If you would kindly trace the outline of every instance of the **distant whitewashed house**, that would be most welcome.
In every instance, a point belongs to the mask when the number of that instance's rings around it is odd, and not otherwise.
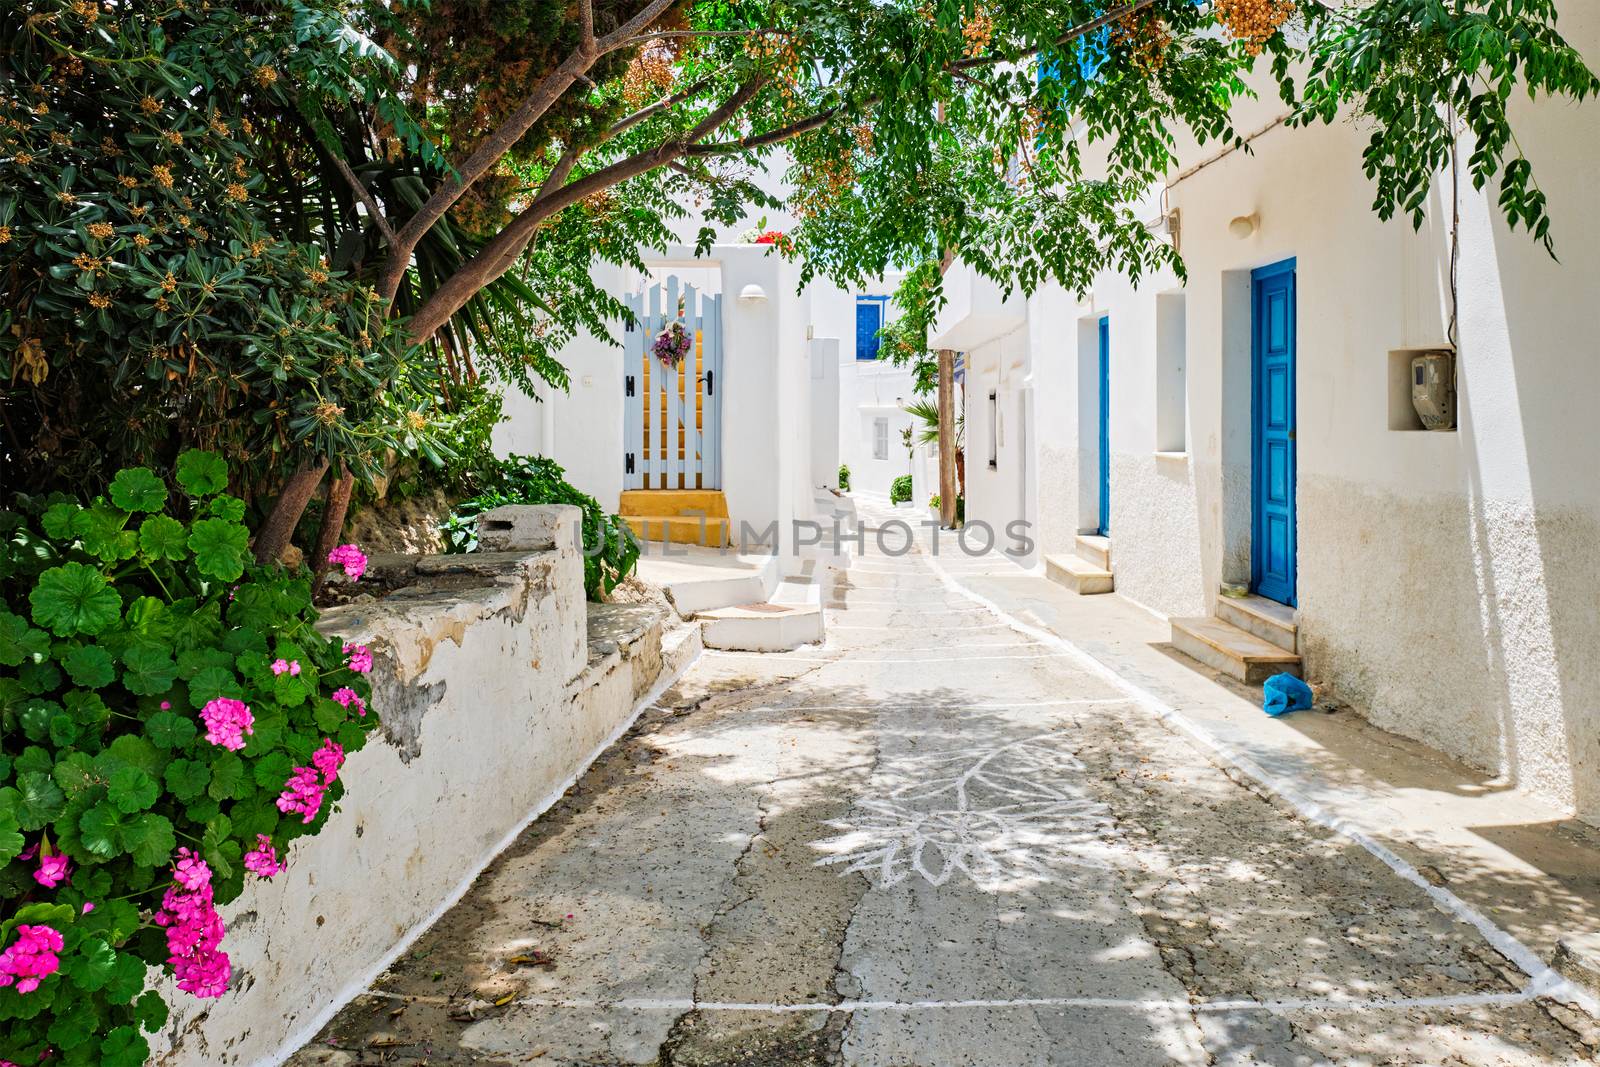
[[[1453,754],[1485,774],[1467,788],[1492,788],[1491,775],[1528,786],[1589,821],[1600,821],[1600,467],[1593,456],[1600,386],[1600,217],[1594,213],[1600,157],[1600,107],[1512,98],[1507,106],[1549,204],[1560,263],[1524,231],[1510,232],[1495,204],[1495,187],[1477,192],[1466,175],[1438,174],[1422,228],[1377,218],[1360,160],[1367,135],[1358,119],[1305,129],[1286,128],[1278,95],[1263,85],[1257,99],[1240,101],[1234,125],[1251,136],[1250,152],[1184,146],[1170,176],[1139,207],[1151,226],[1178,243],[1189,279],[1100,277],[1084,302],[1055,289],[1009,298],[956,263],[947,279],[951,298],[929,341],[966,352],[966,515],[997,527],[1019,516],[1033,522],[1048,573],[1084,594],[1111,589],[1171,618],[1174,646],[1208,665],[1252,682],[1285,668],[1321,682],[1376,724]],[[1600,6],[1569,0],[1560,4],[1563,32],[1592,63],[1600,58]],[[1424,428],[1433,410],[1443,410],[1445,429]]]

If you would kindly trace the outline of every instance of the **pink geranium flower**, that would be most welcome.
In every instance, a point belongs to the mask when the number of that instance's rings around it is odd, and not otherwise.
[[[21,924],[16,928],[17,940],[0,954],[0,988],[15,985],[18,994],[27,994],[37,989],[43,979],[59,969],[60,961],[57,955],[63,948],[63,940],[59,932],[50,926]]]
[[[276,802],[278,809],[286,814],[293,813],[302,815],[302,822],[308,824],[317,817],[327,787],[320,778],[317,767],[296,767]]]
[[[223,993],[231,976],[231,965],[227,954],[217,950],[225,934],[223,922],[215,908],[210,870],[207,864],[188,848],[181,848],[175,870],[175,882],[165,893],[161,906],[151,921],[166,929],[169,958],[179,987],[199,998],[217,997]]]
[[[325,785],[331,785],[336,779],[345,757],[343,748],[331,739],[325,739],[323,746],[312,755],[312,763],[321,774]]]
[[[365,674],[371,671],[373,664],[373,656],[368,646],[347,643],[343,646],[343,650],[348,656],[347,666],[354,672]]]
[[[244,855],[243,862],[245,869],[263,879],[269,879],[284,869],[269,836],[264,834],[257,834],[257,847]]]
[[[39,857],[38,869],[33,874],[34,879],[42,886],[53,889],[61,882],[68,878],[70,864],[67,857],[62,853]]]
[[[298,661],[291,661],[283,658],[279,658],[271,664],[271,669],[275,676],[287,673],[292,676],[298,676],[301,672],[301,666]]]
[[[330,552],[327,558],[329,562],[343,567],[345,574],[352,580],[359,580],[364,573],[368,562],[367,558],[355,544],[345,544],[337,547]]]
[[[244,747],[243,734],[253,734],[253,714],[247,705],[241,701],[230,698],[217,698],[208,702],[201,710],[201,717],[207,728],[205,737],[208,742],[235,752]]]
[[[354,689],[347,687],[342,687],[333,692],[332,699],[340,704],[348,710],[353,704],[356,708],[358,717],[364,717],[368,710],[365,701]]]

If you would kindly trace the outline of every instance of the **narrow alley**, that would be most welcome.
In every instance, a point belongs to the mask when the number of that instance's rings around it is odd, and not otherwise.
[[[1206,747],[1158,719],[1139,690],[1075,648],[993,609],[983,578],[1008,565],[922,544],[903,556],[883,553],[869,534],[866,552],[827,595],[828,641],[780,655],[708,652],[367,992],[343,1010],[291,1064],[848,1065],[939,1067],[1065,1064],[1569,1064],[1592,1061],[1600,1037],[1591,1018],[1551,999],[1507,954],[1510,935],[1472,925],[1458,897],[1429,893],[1403,858],[1387,863],[1353,837],[1301,817]]]

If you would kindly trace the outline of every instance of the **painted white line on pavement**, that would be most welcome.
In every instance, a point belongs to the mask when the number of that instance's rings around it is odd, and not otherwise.
[[[511,1001],[512,1006],[563,1010],[598,1011],[742,1012],[772,1014],[898,1012],[903,1013],[945,1010],[1067,1008],[1130,1011],[1152,1014],[1229,1013],[1264,1012],[1272,1015],[1303,1012],[1362,1013],[1391,1010],[1442,1009],[1516,1005],[1534,1000],[1541,992],[1531,985],[1517,992],[1444,995],[1412,998],[1255,1000],[1246,998],[1193,1002],[1183,999],[1127,999],[1096,997],[1053,997],[895,1001],[891,1000],[846,1000],[835,1003],[817,1002],[786,1003],[701,1001],[693,998],[624,998],[615,1000],[529,997]],[[414,1003],[460,1003],[444,996],[415,996],[375,989],[369,993],[376,998]]]
[[[1442,910],[1471,925],[1495,949],[1530,976],[1530,990],[1577,1006],[1600,1018],[1600,998],[1560,975],[1526,945],[1446,888],[1430,883],[1405,859],[1364,831],[1357,823],[1331,811],[1286,780],[1267,771],[1247,754],[1218,738],[1150,692],[1124,678],[1110,666],[1066,638],[1017,619],[992,600],[960,584],[937,561],[925,556],[924,561],[947,586],[1011,624],[1018,632],[1057,649],[1091,673],[1096,674],[1132,697],[1132,701],[1202,746],[1211,750],[1220,761],[1250,778],[1268,792],[1283,799],[1304,818],[1337,833],[1366,850],[1395,873],[1427,894]]]
[[[946,629],[958,629],[964,632],[975,630],[998,629],[1009,629],[1011,625],[1003,621],[969,626],[957,623],[946,627],[932,625],[918,624],[919,631]],[[904,624],[895,626],[855,624],[837,624],[829,622],[827,626],[827,631],[840,630],[880,631],[904,632],[907,628]]]
[[[932,664],[939,663],[962,664],[977,662],[1001,660],[1043,660],[1073,658],[1069,653],[1041,653],[1033,655],[970,656],[934,658],[874,659],[861,659],[857,662],[876,664]],[[776,663],[834,663],[847,662],[841,657],[810,657],[789,655],[781,652],[759,652],[707,649],[705,655],[715,657],[757,657],[769,659]],[[859,652],[871,650],[849,649],[853,659]],[[891,648],[885,651],[899,651]]]

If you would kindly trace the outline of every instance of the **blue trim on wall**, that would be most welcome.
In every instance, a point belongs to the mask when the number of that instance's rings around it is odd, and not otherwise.
[[[1099,492],[1098,497],[1098,533],[1102,536],[1110,536],[1110,459],[1109,436],[1109,316],[1103,316],[1098,322],[1098,370],[1099,392],[1098,457]]]

